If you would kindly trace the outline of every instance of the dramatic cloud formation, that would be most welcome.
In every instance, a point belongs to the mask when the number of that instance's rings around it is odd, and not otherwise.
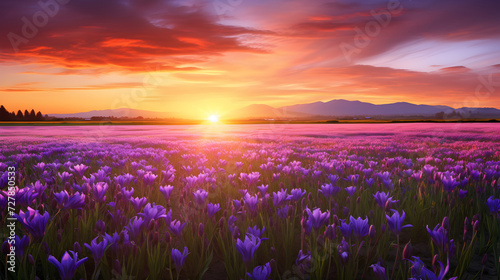
[[[61,113],[117,107],[129,107],[159,111],[177,111],[188,117],[200,117],[213,112],[226,112],[254,103],[282,106],[302,102],[325,101],[338,98],[379,103],[404,101],[408,102],[457,106],[500,106],[500,55],[497,50],[500,40],[500,2],[493,0],[354,1],[248,0],[148,0],[55,0],[27,1],[5,0],[0,3],[0,74],[5,78],[0,81],[0,97],[7,107],[36,107],[46,112]],[[50,98],[57,98],[59,103],[50,102]]]

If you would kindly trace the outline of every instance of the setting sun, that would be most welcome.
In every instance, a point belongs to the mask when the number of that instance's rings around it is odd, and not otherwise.
[[[219,117],[216,115],[212,115],[208,117],[208,120],[213,123],[217,123],[219,121]]]

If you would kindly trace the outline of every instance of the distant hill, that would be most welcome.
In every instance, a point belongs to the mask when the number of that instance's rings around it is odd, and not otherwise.
[[[415,115],[434,115],[442,111],[446,112],[455,110],[451,107],[443,106],[419,105],[403,102],[388,104],[377,105],[359,101],[349,101],[340,99],[338,100],[332,100],[328,102],[318,102],[306,104],[300,104],[279,108],[292,112],[297,112],[306,114],[310,114],[326,116],[355,116],[359,115],[368,116],[383,116],[396,115],[400,116]]]
[[[302,117],[308,114],[306,114],[295,112],[289,112],[288,110],[280,108],[275,108],[268,105],[262,104],[253,104],[233,111],[221,117],[225,119],[272,119],[295,118]]]
[[[356,116],[375,117],[387,117],[402,118],[410,116],[420,116],[430,118],[434,117],[438,114],[443,113],[447,116],[452,116],[458,118],[500,118],[500,110],[495,108],[471,108],[467,107],[459,108],[453,108],[448,106],[436,105],[428,105],[420,104],[420,105],[404,102],[377,105],[370,103],[358,101],[351,101],[339,99],[326,102],[317,102],[304,104],[300,104],[278,108],[278,110],[285,110],[291,114],[295,112],[313,116],[336,117]]]
[[[49,114],[50,117],[63,118],[83,118],[87,119],[93,117],[124,117],[135,118],[141,116],[145,118],[169,118],[173,117],[173,113],[161,112],[157,112],[144,110],[140,110],[125,108],[119,108],[121,109],[109,110],[95,110],[87,112],[76,113],[70,114]]]
[[[364,117],[394,119],[401,119],[411,117],[416,118],[420,117],[425,118],[443,118],[450,119],[473,118],[481,119],[496,118],[500,118],[500,110],[495,108],[472,108],[468,107],[458,108],[453,108],[448,106],[420,105],[410,103],[402,102],[378,105],[366,102],[337,99],[326,102],[318,102],[286,106],[277,108],[263,104],[253,104],[230,112],[219,117],[223,119],[234,120],[270,119],[283,120],[295,119],[300,120],[316,120],[334,118]],[[80,118],[89,119],[92,117],[121,117],[136,118],[140,116],[144,118],[178,118],[183,117],[178,114],[169,112],[157,112],[151,111],[123,108],[114,110],[97,110],[86,112],[67,114],[49,114],[49,117],[64,118]]]

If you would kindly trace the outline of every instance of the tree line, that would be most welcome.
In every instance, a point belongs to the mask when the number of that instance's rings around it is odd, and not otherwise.
[[[45,118],[39,110],[36,114],[33,108],[31,111],[26,110],[25,109],[24,114],[20,109],[16,114],[15,111],[9,112],[2,104],[0,107],[0,121],[41,121],[45,119]]]

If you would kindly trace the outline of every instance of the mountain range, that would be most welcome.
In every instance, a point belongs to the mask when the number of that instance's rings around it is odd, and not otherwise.
[[[299,119],[303,120],[312,119],[327,119],[360,117],[367,118],[404,118],[413,117],[434,118],[438,116],[454,118],[500,118],[500,110],[495,108],[474,108],[470,107],[454,108],[449,106],[417,104],[402,102],[379,105],[360,101],[351,101],[340,99],[336,99],[326,102],[318,102],[294,105],[275,108],[264,104],[253,104],[230,112],[219,117],[223,119]],[[176,116],[172,113],[160,112],[122,108],[114,110],[103,110],[86,112],[71,114],[48,114],[51,116],[61,118],[75,117],[78,118],[90,118],[94,116],[115,117],[130,117],[132,118],[141,116],[145,118],[171,118]]]
[[[113,109],[103,110],[95,110],[86,112],[65,114],[49,114],[50,117],[63,118],[81,118],[88,119],[92,117],[125,117],[134,118],[138,117],[149,118],[169,118],[174,117],[172,113],[141,110],[126,108],[122,108],[118,109],[111,110]]]

